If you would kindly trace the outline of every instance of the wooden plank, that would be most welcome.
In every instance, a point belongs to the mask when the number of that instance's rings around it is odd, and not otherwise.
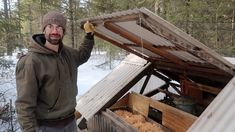
[[[146,121],[149,122],[154,123],[155,124],[163,130],[163,132],[172,132],[172,130],[170,130],[170,129],[155,121],[150,118],[147,118]]]
[[[175,94],[166,90],[167,89],[158,89],[160,93],[161,92],[164,93],[169,96],[175,98],[179,98],[181,96],[176,94]]]
[[[157,94],[157,93],[162,92],[163,89],[166,89],[170,86],[168,85],[170,84],[166,83],[164,84],[159,87],[148,92],[144,94],[144,96],[151,97]]]
[[[201,84],[197,83],[192,83],[191,86],[191,88],[198,89],[202,91],[203,91],[214,94],[215,95],[219,94],[221,90],[221,89],[214,87]]]
[[[190,70],[185,70],[183,66],[177,65],[173,64],[175,63],[163,61],[161,60],[155,60],[155,62],[154,63],[156,68],[160,70],[164,70],[181,74],[190,75],[194,76],[203,77],[212,81],[218,81],[226,84],[231,78],[231,77],[233,77],[228,74],[224,73],[225,72],[218,69],[210,69],[206,67],[202,67],[194,65],[188,65],[190,66]]]
[[[134,93],[130,94],[129,99],[129,105],[128,103],[129,107],[133,110],[134,113],[136,111],[147,118],[148,117],[149,107],[149,102],[150,98],[145,97],[133,92]]]
[[[192,82],[189,81],[189,80],[182,78],[181,81],[180,80],[182,94],[193,98],[193,100],[194,98],[196,102],[200,104],[204,104],[201,102],[203,102],[203,98],[202,91],[196,88],[191,88],[195,86],[192,86]]]
[[[140,91],[140,94],[143,94],[146,87],[149,81],[149,79],[150,79],[152,74],[154,70],[154,67],[152,67],[148,72],[146,75],[148,77],[146,77],[144,82]]]
[[[115,109],[128,107],[129,97],[130,93],[128,93],[128,94],[123,97],[123,98],[119,100],[114,104],[109,108],[113,110],[114,109]]]
[[[165,104],[155,100],[151,99],[150,102],[150,106],[162,112],[163,113],[162,118],[162,125],[166,126],[168,128],[172,129],[174,131],[179,132],[183,132],[187,130],[193,123],[197,118],[197,117],[193,115],[180,110]]]
[[[104,24],[104,28],[105,27],[113,32],[118,34],[123,37],[141,46],[143,45],[143,47],[153,52],[158,54],[163,57],[168,59],[176,63],[177,64],[181,65],[185,67],[187,67],[187,64],[186,64],[181,60],[173,55],[164,50],[153,47],[153,46],[154,45],[149,42],[143,39],[142,41],[141,38],[127,31],[121,27],[111,22],[105,22]]]
[[[138,56],[147,60],[151,59],[149,58],[148,58],[137,52],[125,45],[113,40],[114,39],[111,39],[106,36],[102,35],[102,33],[96,32],[95,31],[95,36],[96,36],[109,42],[119,47],[120,48],[125,50]]]
[[[176,132],[186,132],[188,128],[192,125],[195,120],[193,118],[189,118],[188,116],[184,114],[180,114],[175,111],[176,110],[170,109],[168,109],[164,111],[163,114],[162,124],[166,127],[171,129]]]
[[[128,14],[115,16],[115,14],[120,14],[118,13],[109,14],[109,17],[98,16],[99,17],[89,18],[81,19],[80,22],[81,28],[83,29],[82,25],[88,21],[94,25],[95,26],[101,24],[101,25],[105,22],[103,21],[119,22],[131,21],[135,20],[139,18],[139,14],[136,12],[135,14],[133,11],[133,14],[128,13],[130,14]]]
[[[174,84],[176,83],[169,82],[169,84],[179,95],[183,95],[182,94],[181,90],[176,87],[179,87],[180,89],[180,85],[178,84]]]

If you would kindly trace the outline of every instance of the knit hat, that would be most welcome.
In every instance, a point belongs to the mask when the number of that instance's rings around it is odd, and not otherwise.
[[[43,16],[42,26],[42,30],[44,30],[47,25],[52,24],[56,24],[60,26],[65,30],[66,28],[66,19],[60,12],[56,11],[51,11],[49,12]]]

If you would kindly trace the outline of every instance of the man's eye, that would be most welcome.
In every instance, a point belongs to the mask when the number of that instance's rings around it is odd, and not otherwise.
[[[59,30],[61,30],[64,29],[60,26],[56,28]]]
[[[52,25],[48,25],[48,28],[52,28]]]

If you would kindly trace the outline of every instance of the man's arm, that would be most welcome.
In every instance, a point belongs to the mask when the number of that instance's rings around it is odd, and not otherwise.
[[[18,120],[22,130],[22,132],[35,132],[36,130],[36,124],[37,124],[35,115],[35,111],[37,103],[36,104],[37,100],[38,88],[36,79],[35,70],[32,64],[25,64],[25,58],[27,57],[24,57],[19,60],[19,61],[16,68],[16,78],[17,94],[17,98],[15,103]]]
[[[85,30],[86,35],[83,41],[83,42],[77,51],[79,53],[74,54],[76,55],[76,60],[77,66],[78,66],[86,62],[89,58],[94,45],[94,32],[95,28],[88,20],[83,26],[84,32]]]
[[[77,65],[78,66],[86,62],[89,58],[91,54],[92,48],[93,50],[94,42],[94,38],[93,34],[89,33],[88,32],[84,38],[83,42],[79,48],[80,49],[76,50],[75,57]]]

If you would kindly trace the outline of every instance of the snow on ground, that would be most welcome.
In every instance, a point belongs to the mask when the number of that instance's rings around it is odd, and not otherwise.
[[[15,87],[16,89],[15,80],[15,75],[14,77],[15,70],[15,66],[17,62],[16,55],[16,53],[14,53],[13,56],[7,56],[1,57],[1,58],[6,60],[10,62],[12,65],[12,67],[8,69],[0,69],[2,71],[0,71],[2,76],[0,78],[0,93],[5,93],[6,97],[6,99],[7,101],[11,99],[14,101],[16,98],[16,92]]]
[[[16,56],[16,54],[12,55],[14,56],[8,56],[0,57],[1,60],[0,65],[1,63],[0,72],[0,108],[4,108],[3,109],[0,122],[0,132],[6,132],[11,130],[11,122],[9,122],[9,118],[10,118],[9,114],[12,114],[12,125],[14,126],[13,129],[15,130],[19,128],[19,126],[16,121],[16,116],[14,112],[14,104],[16,97],[16,89],[14,72],[15,70],[15,65],[17,61]],[[10,108],[13,107],[12,112],[10,112]]]
[[[233,57],[224,57],[224,58],[234,65],[235,65],[235,58]]]
[[[106,66],[101,68],[99,67],[100,65],[105,63],[106,61],[106,59],[105,54],[101,54],[99,55],[92,55],[89,60],[78,68],[78,83],[77,81],[78,89],[78,97],[82,95],[87,91],[94,85],[98,82],[109,73],[110,73],[112,69],[109,69],[107,64]],[[115,61],[112,68],[113,68],[119,64],[121,62],[119,61]]]

